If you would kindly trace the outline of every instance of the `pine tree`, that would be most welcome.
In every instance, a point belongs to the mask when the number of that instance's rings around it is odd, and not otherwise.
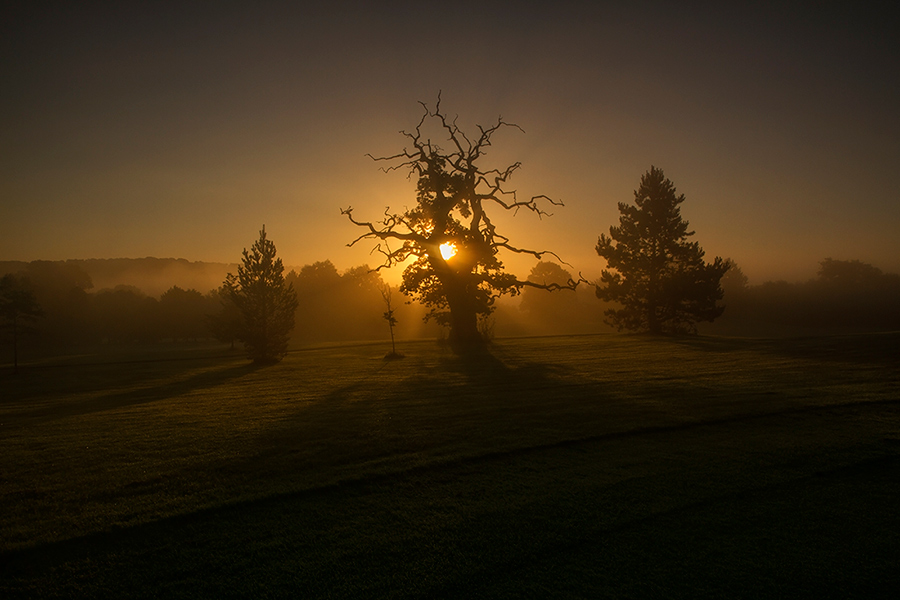
[[[610,227],[610,236],[600,234],[596,252],[607,261],[610,270],[603,270],[596,294],[601,299],[619,304],[620,308],[606,310],[607,322],[621,330],[646,331],[654,334],[696,332],[696,322],[712,321],[723,313],[724,307],[716,304],[724,296],[719,281],[731,265],[717,256],[712,264],[704,261],[704,252],[697,242],[687,241],[695,233],[688,230],[688,222],[682,219],[679,206],[685,199],[684,195],[676,195],[676,188],[660,169],[652,168],[642,176],[639,189],[635,191],[635,205],[619,203],[620,225]]]
[[[265,226],[250,251],[243,249],[243,265],[239,265],[237,277],[229,273],[224,283],[224,289],[241,313],[242,317],[239,338],[243,343],[249,357],[256,363],[263,364],[277,362],[286,354],[290,332],[293,328],[298,301],[292,286],[285,284],[282,260],[276,258],[276,249],[274,243],[266,237]]]

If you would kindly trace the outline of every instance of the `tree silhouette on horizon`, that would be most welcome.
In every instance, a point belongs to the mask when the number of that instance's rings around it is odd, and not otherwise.
[[[13,355],[13,372],[18,373],[18,361],[19,339],[23,333],[30,329],[29,325],[41,317],[44,313],[26,279],[12,274],[8,274],[0,278],[0,315],[3,319],[3,329],[9,330],[12,343]]]
[[[503,294],[515,295],[525,286],[552,290],[576,287],[575,281],[544,285],[518,279],[505,271],[498,254],[500,250],[541,258],[547,255],[556,256],[553,252],[530,250],[513,245],[507,237],[498,232],[488,212],[494,207],[513,212],[524,209],[540,216],[549,215],[541,207],[542,202],[561,207],[561,203],[541,194],[522,201],[514,191],[506,188],[508,180],[522,165],[518,162],[501,169],[484,169],[481,163],[495,133],[502,128],[521,128],[500,118],[490,127],[477,126],[477,136],[471,139],[457,126],[457,120],[442,112],[440,94],[433,110],[421,102],[423,115],[412,132],[401,131],[411,145],[398,154],[373,160],[393,162],[385,171],[406,170],[417,182],[416,205],[399,213],[386,208],[381,221],[356,220],[351,206],[341,211],[352,223],[366,231],[347,245],[352,246],[363,240],[376,240],[375,250],[384,255],[384,262],[377,269],[391,267],[412,258],[412,263],[404,270],[401,291],[429,307],[427,316],[450,328],[449,341],[457,352],[480,347],[486,342],[478,326],[479,319],[491,314],[496,299]],[[429,132],[441,136],[446,149],[433,142]],[[451,246],[455,254],[441,252]]]
[[[236,276],[229,273],[223,285],[227,294],[241,312],[242,320],[238,337],[243,343],[249,356],[255,363],[262,364],[278,362],[286,355],[290,332],[293,328],[298,301],[292,286],[285,283],[283,273],[284,269],[281,259],[276,257],[275,243],[268,239],[263,225],[259,238],[249,250],[244,249],[242,262]]]
[[[683,194],[677,195],[675,187],[660,168],[653,167],[642,176],[639,188],[634,192],[635,204],[617,203],[621,214],[619,226],[610,226],[610,235],[600,234],[596,248],[598,255],[606,259],[610,270],[603,270],[595,293],[600,299],[618,304],[621,308],[611,308],[605,311],[609,324],[621,330],[644,331],[651,333],[695,333],[697,321],[712,321],[722,314],[724,307],[716,304],[723,296],[720,280],[731,264],[717,256],[711,264],[704,261],[704,252],[697,242],[687,241],[695,233],[688,230],[689,223],[680,216],[680,205],[686,200]]]

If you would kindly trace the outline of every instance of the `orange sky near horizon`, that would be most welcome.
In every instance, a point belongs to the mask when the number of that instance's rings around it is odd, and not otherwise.
[[[630,202],[642,174],[655,164],[687,198],[681,210],[708,256],[732,257],[755,284],[768,279],[804,280],[813,277],[822,258],[857,259],[900,273],[900,182],[895,174],[900,152],[900,73],[894,21],[863,7],[812,14],[790,5],[674,8],[659,2],[616,4],[462,3],[438,12],[420,4],[402,2],[375,9],[352,5],[310,10],[277,3],[225,8],[220,5],[25,8],[7,13],[3,20],[2,93],[0,97],[0,260],[173,256],[194,261],[237,262],[264,224],[285,265],[300,266],[328,258],[340,269],[379,261],[367,243],[346,247],[359,233],[339,211],[352,205],[357,219],[376,220],[387,205],[398,211],[414,203],[414,183],[399,172],[385,173],[366,154],[393,155],[405,145],[399,130],[413,128],[421,114],[420,100],[432,105],[442,90],[442,105],[469,133],[502,117],[524,128],[499,130],[483,163],[488,168],[523,162],[510,184],[524,196],[545,194],[566,204],[547,219],[523,212],[514,218],[492,214],[515,245],[556,251],[577,272],[596,278],[605,265],[593,250],[599,235],[618,222],[617,202]],[[503,262],[524,279],[535,259],[510,255]]]

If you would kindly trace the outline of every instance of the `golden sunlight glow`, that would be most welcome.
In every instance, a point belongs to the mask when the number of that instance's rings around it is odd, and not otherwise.
[[[444,260],[448,260],[452,257],[457,253],[457,249],[455,244],[451,242],[447,242],[440,245],[440,253]]]

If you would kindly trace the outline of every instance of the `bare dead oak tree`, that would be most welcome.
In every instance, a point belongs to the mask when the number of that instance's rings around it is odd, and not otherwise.
[[[494,134],[503,127],[521,128],[500,118],[490,127],[477,126],[478,136],[470,139],[440,108],[440,94],[433,111],[422,101],[423,115],[413,132],[400,131],[409,144],[401,153],[372,160],[392,162],[384,171],[408,170],[408,177],[417,179],[416,206],[401,212],[393,212],[387,207],[380,221],[356,220],[351,206],[340,211],[355,225],[365,230],[348,247],[367,239],[377,241],[373,251],[383,255],[384,261],[377,269],[390,267],[413,258],[404,271],[401,291],[429,307],[427,316],[450,328],[449,340],[455,349],[477,347],[485,342],[478,328],[478,317],[491,314],[497,297],[505,294],[516,295],[526,286],[548,290],[575,289],[579,282],[571,280],[564,284],[542,284],[521,280],[506,272],[498,256],[499,251],[530,255],[538,259],[550,255],[561,261],[553,252],[532,250],[514,246],[507,237],[498,232],[488,213],[494,207],[516,213],[523,208],[541,217],[548,214],[541,205],[563,206],[560,202],[541,194],[521,201],[515,191],[506,188],[508,180],[521,165],[517,162],[503,169],[485,169],[480,165]],[[440,134],[446,149],[431,140],[425,130],[429,127]]]

